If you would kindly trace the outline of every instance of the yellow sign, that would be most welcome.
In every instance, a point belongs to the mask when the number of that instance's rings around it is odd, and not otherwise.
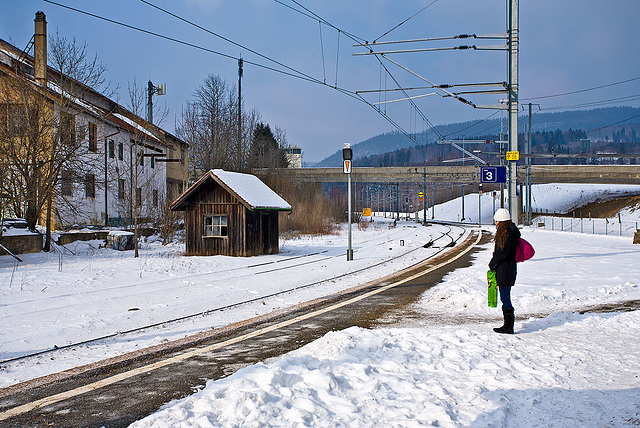
[[[419,192],[418,195],[418,196],[422,198],[424,196],[423,192]]]
[[[519,151],[507,151],[506,154],[506,159],[510,161],[515,161],[519,160]]]
[[[364,208],[363,211],[363,216],[366,217],[371,217],[371,208]]]

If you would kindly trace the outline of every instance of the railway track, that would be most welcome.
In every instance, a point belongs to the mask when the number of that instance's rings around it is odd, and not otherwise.
[[[479,232],[462,233],[454,226],[423,245],[435,249],[432,255],[407,269],[377,280],[293,307],[220,329],[204,332],[189,338],[144,350],[51,376],[0,389],[0,425],[16,427],[38,426],[47,424],[67,426],[108,427],[124,426],[152,412],[168,401],[188,395],[193,392],[194,385],[201,385],[204,379],[220,379],[244,366],[287,352],[324,335],[327,331],[346,328],[353,325],[367,327],[386,311],[407,305],[407,298],[416,299],[449,270],[469,263],[469,255],[483,235]],[[455,245],[464,239],[463,245]]]
[[[289,294],[297,291],[358,274],[408,256],[426,247],[433,250],[429,257],[435,257],[448,248],[454,246],[465,234],[465,228],[457,224],[435,223],[446,230],[437,232],[437,236],[430,235],[430,240],[423,245],[373,264],[355,270],[314,281],[300,284],[278,291],[264,294],[197,312],[102,335],[61,345],[52,345],[44,349],[0,360],[0,365],[17,362],[90,345],[116,338],[124,340],[129,336],[159,327],[165,327],[191,319],[202,317],[241,307],[268,299]],[[185,290],[185,285],[175,286],[171,284],[199,279],[210,282],[210,276],[216,276],[215,282],[240,281],[259,275],[276,272],[285,273],[289,270],[316,265],[337,257],[344,257],[344,253],[330,254],[330,250],[322,250],[250,265],[239,269],[234,268],[213,272],[202,273],[140,284],[126,284],[99,290],[93,290],[69,294],[63,294],[47,299],[56,303],[45,308],[21,313],[15,316],[36,316],[46,312],[59,312],[73,309],[78,303],[65,303],[69,299],[76,301],[80,299],[99,299],[103,296],[112,296],[115,290],[127,290],[126,298],[129,299],[133,296],[145,294],[149,291],[135,291],[153,285],[153,293],[165,293]],[[13,306],[36,303],[36,300],[26,300],[18,303],[1,305],[3,310],[9,310]],[[396,241],[399,237],[380,242],[377,247],[386,247],[392,241]],[[374,240],[360,242],[360,244],[365,244]],[[407,268],[423,262],[422,260]]]

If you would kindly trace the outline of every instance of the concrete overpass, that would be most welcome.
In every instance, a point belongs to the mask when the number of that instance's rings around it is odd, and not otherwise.
[[[640,165],[531,165],[531,180],[533,184],[556,183],[589,183],[612,184],[640,184]],[[382,183],[411,182],[422,183],[425,179],[423,175],[424,167],[365,167],[359,168],[354,166],[352,173],[352,180],[359,182],[377,182]],[[478,183],[480,175],[480,169],[476,166],[427,166],[426,170],[426,182],[459,183]],[[300,169],[285,169],[278,171],[278,176],[299,182],[312,182],[316,183],[331,182],[347,182],[347,175],[343,173],[342,168],[304,168]],[[525,166],[518,166],[518,178],[524,183],[525,171]]]

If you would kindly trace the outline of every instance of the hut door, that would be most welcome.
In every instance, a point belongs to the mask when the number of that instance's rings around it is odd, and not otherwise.
[[[263,212],[261,217],[262,221],[262,236],[261,243],[262,241],[263,250],[262,254],[270,254],[271,243],[270,240],[271,233],[270,232],[271,228],[269,212]]]

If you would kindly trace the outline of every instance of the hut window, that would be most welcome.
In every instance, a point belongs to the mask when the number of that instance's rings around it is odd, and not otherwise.
[[[224,237],[228,236],[227,221],[227,215],[204,215],[204,236],[220,237]]]

